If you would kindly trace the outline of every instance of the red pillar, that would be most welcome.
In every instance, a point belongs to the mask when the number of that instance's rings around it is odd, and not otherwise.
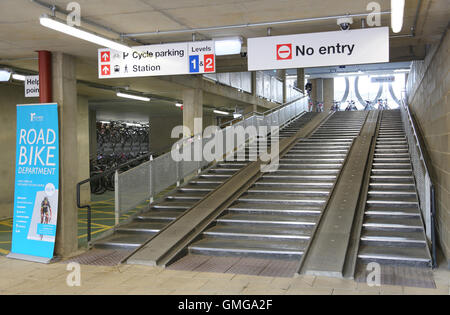
[[[52,103],[52,69],[51,52],[47,51],[38,51],[39,61],[39,73],[40,95],[40,103]]]

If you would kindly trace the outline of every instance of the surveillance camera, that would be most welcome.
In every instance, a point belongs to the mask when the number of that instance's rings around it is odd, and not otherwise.
[[[242,45],[240,54],[242,58],[248,57],[247,56],[247,47],[243,46]]]
[[[343,18],[337,19],[337,25],[339,25],[342,31],[343,30],[348,30],[350,29],[350,25],[353,24],[353,18],[349,17],[350,18]]]

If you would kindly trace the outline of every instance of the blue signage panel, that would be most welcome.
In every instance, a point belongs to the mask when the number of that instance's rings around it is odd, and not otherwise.
[[[47,258],[53,258],[56,231],[58,204],[59,176],[59,154],[58,111],[57,104],[39,104],[35,105],[17,105],[17,114],[16,157],[15,184],[14,212],[11,254],[26,255]]]
[[[199,61],[200,63],[199,56],[200,55],[191,55],[193,56],[189,56],[190,73],[198,73],[200,70],[200,66]]]

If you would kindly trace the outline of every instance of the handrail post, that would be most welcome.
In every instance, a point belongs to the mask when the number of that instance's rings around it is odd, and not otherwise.
[[[153,177],[153,157],[151,154],[149,161],[150,161],[149,166],[149,188],[150,186],[149,193],[149,204],[152,204],[154,200],[153,193],[153,186],[154,188],[153,182],[154,184]]]
[[[91,237],[91,209],[90,205],[81,206],[81,185],[85,183],[86,181],[85,182],[81,182],[77,184],[76,189],[77,205],[78,209],[81,209],[86,208],[87,210],[87,242],[88,248],[90,247]]]
[[[437,255],[436,244],[435,225],[435,210],[436,212],[435,205],[436,207],[435,200],[435,192],[434,185],[431,184],[430,187],[431,208],[431,227],[432,257],[432,267],[434,270],[437,266]]]
[[[117,169],[115,172],[114,180],[115,184],[115,224],[116,226],[119,224],[120,218],[120,200],[119,181],[119,173]]]

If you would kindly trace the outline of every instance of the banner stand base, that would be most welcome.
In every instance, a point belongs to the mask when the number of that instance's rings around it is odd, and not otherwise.
[[[45,264],[49,264],[54,263],[60,260],[60,258],[58,257],[48,258],[35,256],[20,254],[10,252],[6,257],[12,259],[22,260],[40,263]]]

